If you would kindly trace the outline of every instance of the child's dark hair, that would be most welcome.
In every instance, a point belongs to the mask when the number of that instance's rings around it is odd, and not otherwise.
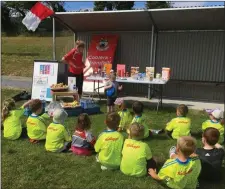
[[[88,115],[89,114],[83,113],[79,115],[77,122],[76,129],[85,130],[89,130],[91,126],[91,121]]]
[[[108,113],[106,116],[106,124],[108,128],[113,130],[117,130],[120,122],[120,118],[119,114],[115,112],[110,112],[112,113]]]
[[[33,114],[34,113],[38,111],[38,110],[42,108],[42,101],[38,99],[36,99],[32,100],[29,104],[29,108]]]
[[[15,101],[12,99],[9,99],[5,100],[3,104],[2,115],[2,123],[9,115],[11,110],[15,109]]]
[[[177,108],[178,113],[179,111],[180,116],[181,116],[185,117],[188,113],[188,107],[186,105],[182,104],[180,104]]]
[[[218,130],[214,128],[208,127],[210,128],[205,129],[203,133],[203,136],[208,144],[212,146],[214,146],[219,140],[220,134]]]
[[[139,123],[135,122],[136,123],[132,123],[130,127],[130,135],[132,139],[143,139],[144,137],[144,126],[140,125]]]
[[[138,115],[141,115],[143,112],[144,107],[143,103],[142,103],[138,101],[137,101],[133,103],[132,108],[134,113]]]

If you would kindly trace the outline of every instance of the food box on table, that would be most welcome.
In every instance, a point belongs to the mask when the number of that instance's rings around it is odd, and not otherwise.
[[[139,67],[131,67],[131,77],[134,77],[138,75],[139,73]]]
[[[169,80],[170,79],[170,75],[171,69],[166,67],[163,67],[162,70],[162,79],[165,80]]]
[[[146,76],[148,79],[153,78],[154,78],[154,70],[155,72],[154,67],[146,67]]]
[[[126,70],[125,69],[125,64],[117,64],[117,76],[120,77],[125,77]]]

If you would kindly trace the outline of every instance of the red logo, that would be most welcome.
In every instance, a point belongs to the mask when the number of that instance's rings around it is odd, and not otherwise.
[[[127,147],[130,147],[135,149],[140,148],[140,146],[136,146],[133,144],[127,144]]]
[[[26,123],[32,126],[36,126],[36,123],[29,121]]]
[[[189,122],[187,121],[178,121],[178,123],[185,123],[185,124]]]
[[[54,127],[48,127],[48,130],[57,131],[59,129],[55,129]]]
[[[191,173],[192,171],[192,169],[188,170],[190,171],[180,171],[176,174],[181,175],[186,175]]]
[[[106,141],[115,141],[119,139],[117,138],[109,137],[104,140]]]
[[[108,40],[105,38],[101,38],[99,42],[96,47],[97,50],[100,51],[104,51],[108,50],[109,46]]]

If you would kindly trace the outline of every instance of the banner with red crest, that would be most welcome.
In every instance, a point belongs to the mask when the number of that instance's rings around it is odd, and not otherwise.
[[[111,66],[106,66],[107,65],[111,64],[112,65],[114,60],[115,54],[116,49],[118,41],[118,35],[107,34],[103,34],[101,35],[93,35],[92,38],[88,51],[86,60],[85,65],[86,63],[86,67],[84,70],[84,79],[89,76],[91,75],[99,69],[103,69],[105,64],[105,67],[109,69],[113,67]],[[88,81],[84,82],[84,91],[87,92],[92,92],[93,90],[93,86],[92,82],[86,82]],[[107,73],[111,70],[106,70]]]

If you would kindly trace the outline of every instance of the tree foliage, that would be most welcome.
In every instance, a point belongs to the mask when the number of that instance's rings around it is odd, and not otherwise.
[[[31,9],[38,1],[5,1],[4,3],[6,7],[10,9],[12,13],[12,14],[16,14],[20,13],[23,17],[25,16],[27,11]],[[44,2],[46,3],[50,6],[51,6],[54,11],[60,12],[65,11],[64,6],[64,2],[60,1],[54,2],[56,1],[48,1]]]
[[[12,26],[10,18],[10,9],[7,8],[4,3],[1,3],[1,27],[3,31],[10,31],[12,28]]]
[[[5,1],[1,3],[2,15],[2,24],[1,24],[3,31],[7,33],[12,32],[19,34],[17,33],[22,33],[27,31],[25,27],[21,22],[22,20],[26,15],[26,13],[39,1]],[[62,1],[45,1],[46,4],[52,8],[54,12],[61,12],[65,11],[64,6],[64,2]],[[43,22],[47,22],[45,19]],[[48,22],[49,24],[49,19]]]
[[[171,3],[167,1],[147,1],[145,5],[146,8],[149,9],[155,9],[166,8],[170,8],[171,7]]]
[[[94,4],[94,11],[102,11],[107,10],[105,11],[116,10],[130,10],[132,9],[134,5],[134,1],[95,1]]]

